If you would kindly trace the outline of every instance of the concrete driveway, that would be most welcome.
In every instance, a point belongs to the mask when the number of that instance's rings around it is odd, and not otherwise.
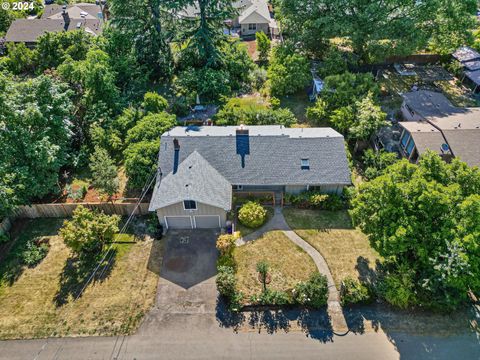
[[[160,327],[165,327],[167,321],[186,316],[208,314],[215,314],[218,295],[215,282],[216,270],[216,262],[218,255],[215,244],[219,233],[214,230],[200,230],[170,230],[167,235],[165,252],[157,292],[155,308],[147,314],[139,330],[139,334],[146,335],[157,333]]]

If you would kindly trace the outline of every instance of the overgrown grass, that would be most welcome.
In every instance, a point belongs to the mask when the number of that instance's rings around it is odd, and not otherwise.
[[[132,234],[123,234],[118,237],[119,242],[115,244],[110,267],[101,267],[94,281],[88,286],[79,298],[75,300],[86,279],[97,263],[80,264],[71,253],[57,234],[63,220],[57,219],[38,219],[29,222],[6,258],[0,266],[1,274],[18,261],[17,249],[30,239],[41,237],[49,241],[50,249],[45,259],[33,268],[16,267],[18,274],[12,283],[3,280],[0,285],[0,339],[35,338],[51,336],[108,335],[127,334],[137,327],[143,315],[153,304],[156,290],[157,272],[149,269],[158,268],[155,262],[161,262],[162,256],[161,243],[150,240],[135,242]]]
[[[238,210],[237,212],[237,226],[235,230],[240,232],[241,236],[246,236],[259,229],[250,228],[243,225],[238,219]],[[271,220],[274,215],[274,208],[265,206],[266,211],[267,209],[267,214],[266,219],[263,225],[261,226],[263,226]]]
[[[435,86],[442,90],[444,94],[452,103],[454,105],[458,107],[473,107],[478,106],[477,101],[469,96],[469,92],[464,89],[456,84],[455,80],[448,81],[436,81]]]
[[[234,255],[237,265],[237,271],[236,273],[238,290],[245,295],[243,300],[246,304],[252,295],[261,293],[262,289],[262,285],[258,278],[258,273],[256,269],[257,263],[262,260],[266,260],[270,266],[269,274],[271,275],[271,282],[267,287],[273,290],[279,290],[291,293],[291,291],[298,282],[307,280],[312,273],[317,271],[316,267],[312,259],[300,248],[293,243],[280,231],[273,231],[267,233],[259,239],[245,245],[238,247],[234,250]]]
[[[308,124],[308,121],[306,117],[306,109],[309,107],[314,105],[314,103],[309,101],[308,95],[306,91],[302,90],[302,91],[296,93],[292,95],[284,96],[280,98],[280,108],[286,108],[290,109],[297,119],[297,122],[301,124]],[[314,126],[330,126],[327,124],[318,124]]]
[[[320,252],[325,259],[329,267],[335,282],[338,288],[343,278],[350,277],[366,280],[375,276],[374,271],[376,266],[376,262],[382,260],[376,251],[370,247],[368,239],[360,230],[356,229],[352,226],[350,217],[347,211],[327,211],[301,210],[292,208],[288,208],[284,210],[284,215],[288,223],[296,233]]]

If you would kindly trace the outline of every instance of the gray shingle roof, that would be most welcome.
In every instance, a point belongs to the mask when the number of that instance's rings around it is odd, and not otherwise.
[[[63,19],[18,19],[13,22],[8,30],[6,37],[6,42],[36,42],[40,36],[48,32],[58,32],[65,31],[65,23]],[[72,31],[77,29],[87,31],[92,34],[99,34],[102,30],[102,24],[101,20],[97,19],[92,20],[88,19],[71,19],[70,23],[67,30]],[[80,23],[80,27],[78,29],[76,25]]]
[[[198,152],[194,151],[184,160],[179,165],[175,175],[171,172],[166,176],[156,185],[149,209],[152,211],[186,200],[192,200],[227,210],[231,210],[232,190],[231,184],[201,156]]]
[[[237,126],[228,127],[201,127],[196,131],[187,131],[188,128],[177,127],[162,135],[159,158],[159,165],[164,176],[172,172],[174,165],[174,148],[173,139],[177,139],[180,145],[179,158],[179,164],[183,161],[192,153],[196,151],[231,184],[236,185],[351,185],[350,172],[346,155],[343,136],[330,128],[286,128],[279,126],[248,126],[249,133],[248,140],[237,142],[236,133]],[[310,170],[301,170],[301,159],[309,159],[310,165]],[[241,156],[237,152],[245,152],[243,168]]]
[[[69,14],[72,19],[77,19],[81,18],[78,9],[85,12],[89,14],[88,18],[98,18],[98,13],[102,12],[100,5],[93,4],[87,3],[77,3],[79,4],[68,5],[67,10]],[[45,5],[44,11],[41,17],[43,19],[59,16],[61,16],[63,9],[63,5],[55,4]]]

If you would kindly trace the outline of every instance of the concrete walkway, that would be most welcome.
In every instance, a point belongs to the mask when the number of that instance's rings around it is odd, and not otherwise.
[[[329,290],[328,303],[328,313],[331,319],[332,327],[335,333],[339,334],[347,332],[348,328],[340,303],[340,296],[334,282],[333,278],[326,262],[322,255],[313,247],[296,234],[289,226],[284,217],[282,212],[282,208],[276,206],[273,218],[260,229],[244,237],[237,240],[236,245],[240,246],[259,238],[269,231],[280,230],[293,242],[307,253],[313,260],[319,272],[320,273],[326,276]]]

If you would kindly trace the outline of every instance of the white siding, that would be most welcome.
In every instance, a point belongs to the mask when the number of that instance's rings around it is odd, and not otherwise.
[[[197,202],[197,210],[184,210],[183,205],[183,201],[178,203],[174,204],[157,210],[157,214],[159,221],[164,227],[166,226],[164,218],[166,216],[192,216],[190,217],[201,215],[216,215],[220,216],[220,222],[222,227],[226,226],[225,225],[226,219],[226,211],[220,208]]]

